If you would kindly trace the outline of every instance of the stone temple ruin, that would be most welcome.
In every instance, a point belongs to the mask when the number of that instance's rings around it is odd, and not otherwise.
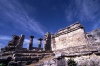
[[[38,47],[32,47],[33,43],[33,40],[34,36],[30,36],[29,49],[21,47],[23,46],[23,44],[25,35],[17,36],[18,35],[13,35],[13,37],[11,41],[9,41],[7,46],[3,48],[1,48],[0,57],[0,63],[8,62],[10,62],[6,64],[13,66],[11,65],[15,66],[13,65],[18,66],[24,66],[30,63],[30,62],[35,63],[39,61],[39,60],[45,56],[46,57],[47,56],[51,56],[52,55],[52,51],[46,52],[47,51],[43,51],[43,49],[41,45],[42,45],[42,40],[44,39],[40,38],[37,40],[39,41],[38,44],[39,42]]]
[[[1,49],[0,56],[0,63],[5,61],[9,61],[8,63],[9,65],[13,64],[12,65],[16,64],[16,66],[21,66],[30,64],[32,64],[28,66],[68,66],[68,62],[67,64],[68,59],[72,58],[73,59],[74,59],[78,66],[100,66],[100,29],[97,29],[90,32],[85,32],[84,27],[78,22],[76,23],[71,25],[65,28],[58,30],[59,31],[54,34],[50,34],[52,33],[48,32],[44,35],[44,48],[41,47],[42,41],[43,39],[41,38],[38,39],[39,41],[38,47],[32,47],[33,41],[34,36],[30,36],[30,38],[29,49],[27,50],[26,48],[22,48],[23,43],[24,39],[25,36],[23,35],[19,36],[13,35],[13,39],[12,40],[8,42],[8,46],[5,46],[7,47]]]
[[[13,39],[12,40],[8,42],[8,46],[6,46],[6,47],[1,49],[1,52],[12,51],[18,51],[21,50],[19,51],[26,50],[28,49],[26,48],[21,47],[23,46],[24,38],[26,36],[22,35],[20,36],[14,35],[13,34]],[[39,50],[43,50],[43,48],[41,46],[42,42],[42,38],[37,39],[39,40],[39,46],[37,47],[32,47],[33,43],[33,40],[34,36],[30,36],[29,49],[30,50],[36,50],[34,51]]]

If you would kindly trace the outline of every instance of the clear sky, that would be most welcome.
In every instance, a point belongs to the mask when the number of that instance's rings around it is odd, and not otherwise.
[[[37,44],[37,39],[41,37],[43,38],[43,35],[47,32],[55,33],[57,31],[62,28],[69,26],[69,25],[74,23],[78,21],[85,27],[85,31],[88,32],[95,29],[100,28],[100,0],[0,0],[0,48],[6,46],[9,40],[11,40],[13,34],[19,35],[24,34],[25,36],[24,47],[28,47],[29,37],[31,35],[35,36],[34,41],[35,47]]]

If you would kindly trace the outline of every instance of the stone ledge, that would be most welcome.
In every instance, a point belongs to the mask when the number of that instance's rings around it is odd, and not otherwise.
[[[56,32],[55,37],[61,36],[59,35],[67,34],[76,30],[83,28],[82,26],[78,26],[78,27],[65,31],[62,31],[61,33],[57,33]]]

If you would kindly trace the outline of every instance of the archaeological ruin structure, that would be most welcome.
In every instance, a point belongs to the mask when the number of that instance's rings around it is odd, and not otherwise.
[[[100,29],[97,29],[90,32],[85,32],[85,30],[83,26],[84,25],[82,25],[78,22],[76,23],[71,25],[65,28],[59,30],[54,34],[50,34],[50,32],[47,32],[44,39],[45,39],[44,42],[47,42],[45,44],[51,45],[47,48],[52,48],[48,50],[52,50],[55,55],[55,58],[60,58],[62,59],[60,60],[55,59],[57,60],[54,65],[54,63],[51,63],[52,65],[57,66],[67,66],[66,62],[67,64],[68,59],[72,58],[73,59],[77,62],[78,66],[86,65],[87,66],[92,66],[93,64],[93,62],[96,66],[100,66],[100,55],[99,57],[100,53]],[[46,36],[48,36],[49,35],[48,39]],[[61,58],[62,56],[65,58]],[[50,63],[50,61],[47,62]],[[64,65],[61,64],[63,63]],[[51,61],[53,61],[52,59]],[[66,63],[64,63],[65,61]]]
[[[0,57],[0,62],[4,62],[4,61],[8,60],[9,57],[11,59],[8,64],[9,64],[13,63],[12,64],[16,63],[19,64],[19,63],[21,64],[16,66],[22,66],[23,64],[26,65],[29,63],[34,65],[35,66],[40,66],[38,65],[45,66],[68,66],[67,62],[69,58],[70,59],[74,59],[77,64],[77,66],[83,66],[81,65],[88,66],[92,66],[94,63],[96,66],[100,66],[100,29],[97,29],[90,32],[86,32],[83,25],[82,25],[78,22],[77,22],[73,24],[57,31],[55,34],[50,34],[52,33],[48,32],[45,34],[43,40],[42,38],[36,39],[40,42],[38,42],[38,47],[33,47],[34,40],[34,36],[30,36],[29,49],[24,48],[22,47],[23,45],[24,40],[25,36],[26,35],[16,36],[18,35],[13,35],[13,39],[12,40],[8,42],[8,44],[5,48],[1,48]],[[44,48],[42,48],[42,39],[44,43]]]
[[[24,66],[31,63],[35,63],[39,61],[39,60],[45,56],[45,57],[51,55],[52,54],[51,50],[50,52],[43,51],[43,48],[41,47],[42,43],[43,38],[42,40],[42,38],[36,39],[39,41],[38,46],[39,47],[33,47],[34,40],[34,36],[30,36],[29,48],[27,49],[28,48],[23,48],[23,44],[25,36],[26,35],[16,36],[18,35],[13,35],[13,37],[11,41],[9,41],[7,46],[3,48],[1,48],[0,55],[0,63],[5,63],[12,66]]]

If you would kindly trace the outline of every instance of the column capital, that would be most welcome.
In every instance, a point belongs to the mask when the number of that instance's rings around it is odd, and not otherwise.
[[[34,36],[30,36],[30,38],[34,38]]]
[[[44,39],[40,38],[37,40],[41,41]]]

